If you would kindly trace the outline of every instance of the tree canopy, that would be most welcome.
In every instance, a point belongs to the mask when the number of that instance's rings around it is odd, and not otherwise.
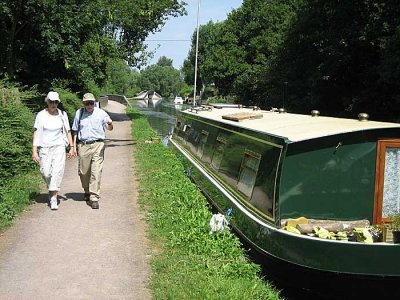
[[[341,1],[319,0],[244,0],[243,5],[230,13],[225,21],[217,23],[210,23],[200,27],[199,54],[199,77],[202,83],[213,85],[220,95],[236,95],[242,104],[256,104],[265,108],[285,106],[289,111],[307,113],[312,109],[317,109],[326,115],[355,117],[359,112],[367,112],[375,119],[387,119],[398,120],[400,111],[400,89],[398,82],[400,75],[400,20],[400,6],[397,1],[369,0]],[[192,79],[188,74],[193,73],[195,41],[192,41],[192,48],[184,65],[185,80],[189,84]]]
[[[68,82],[70,86],[81,87],[87,87],[91,82],[101,86],[106,79],[106,68],[110,59],[123,59],[131,66],[139,66],[146,62],[147,53],[144,41],[148,34],[157,31],[164,23],[169,16],[177,16],[185,13],[183,1],[173,0],[118,0],[114,1],[102,0],[71,0],[67,1],[45,0],[11,1],[7,0],[0,0],[0,63],[1,67],[0,74],[1,78],[7,78],[29,84],[51,85],[51,80],[55,78],[62,78]]]
[[[139,84],[143,90],[153,90],[157,92],[164,97],[168,97],[172,95],[178,95],[183,85],[183,81],[180,74],[179,70],[176,70],[172,65],[172,60],[163,56],[161,56],[156,64],[146,67],[140,74]]]

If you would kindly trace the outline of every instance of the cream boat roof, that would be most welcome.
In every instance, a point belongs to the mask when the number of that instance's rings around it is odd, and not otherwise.
[[[351,119],[327,117],[322,116],[314,117],[310,115],[306,115],[287,113],[281,113],[261,110],[257,111],[247,108],[233,108],[225,107],[220,109],[214,108],[211,110],[186,110],[185,113],[187,113],[239,127],[263,132],[288,139],[289,141],[294,142],[332,135],[373,129],[392,128],[400,128],[400,123],[395,123],[368,121],[360,121],[357,119]],[[240,113],[252,113],[262,113],[262,118],[256,119],[247,119],[239,122],[223,119],[222,116]]]

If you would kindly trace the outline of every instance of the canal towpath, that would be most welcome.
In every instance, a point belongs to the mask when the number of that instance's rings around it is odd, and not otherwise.
[[[100,209],[94,210],[83,201],[83,193],[77,172],[77,157],[67,161],[61,192],[59,210],[51,211],[47,204],[47,194],[45,190],[39,195],[35,203],[29,206],[25,212],[16,220],[14,225],[3,232],[0,236],[0,299],[151,299],[151,294],[147,286],[150,273],[149,261],[150,255],[149,243],[146,237],[146,222],[137,202],[137,183],[134,173],[133,148],[134,144],[131,135],[131,122],[125,114],[125,106],[112,100],[105,108],[114,121],[114,131],[107,131],[105,159],[102,177]]]

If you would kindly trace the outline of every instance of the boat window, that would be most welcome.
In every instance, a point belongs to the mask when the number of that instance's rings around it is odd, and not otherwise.
[[[216,140],[214,148],[214,152],[211,164],[217,170],[219,169],[223,156],[224,150],[227,143],[227,139],[221,136],[218,136]]]
[[[184,127],[184,123],[181,119],[177,119],[176,121],[176,125],[174,131],[177,135],[178,136],[181,138],[185,137],[184,136],[183,127]]]
[[[176,125],[174,130],[175,130],[176,133],[178,133],[182,131],[183,124],[181,120],[177,119],[176,121]]]
[[[209,134],[207,131],[202,130],[200,136],[200,142],[198,148],[198,154],[199,158],[202,158],[206,144]]]
[[[195,137],[195,132],[194,130],[190,124],[185,124],[183,128],[184,135],[183,137],[185,141],[186,142],[193,141]]]
[[[377,152],[376,156],[377,160],[375,190],[375,201],[373,222],[377,224],[389,222],[392,215],[400,211],[400,182],[399,178],[400,166],[400,139],[383,139],[378,141],[377,146]]]
[[[254,152],[250,150],[246,150],[242,162],[240,172],[237,185],[238,190],[250,198],[255,184],[258,170],[260,163],[261,158],[261,154]]]

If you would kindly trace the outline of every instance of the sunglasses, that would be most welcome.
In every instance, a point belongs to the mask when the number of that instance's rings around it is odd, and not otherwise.
[[[55,100],[56,101],[48,100],[49,105],[50,104],[54,104],[58,105],[59,103],[59,101]]]
[[[85,107],[86,106],[90,105],[94,105],[94,102],[90,101],[86,101],[88,102],[84,102]]]

